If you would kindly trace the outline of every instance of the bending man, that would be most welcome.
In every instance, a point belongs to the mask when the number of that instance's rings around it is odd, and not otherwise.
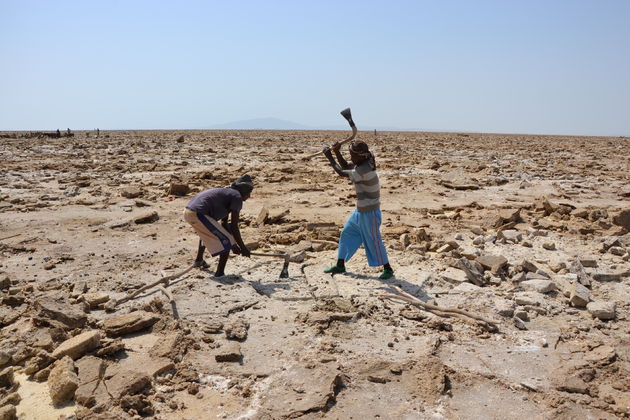
[[[197,256],[195,260],[195,265],[204,268],[208,267],[203,258],[203,254],[206,248],[212,256],[219,256],[215,277],[223,276],[225,267],[231,250],[236,254],[240,254],[246,257],[250,257],[250,252],[243,242],[239,228],[239,215],[244,201],[249,198],[254,186],[250,176],[242,175],[228,187],[208,189],[198,194],[189,201],[184,212],[184,218],[193,228],[200,238]],[[228,216],[231,218],[228,226]]]

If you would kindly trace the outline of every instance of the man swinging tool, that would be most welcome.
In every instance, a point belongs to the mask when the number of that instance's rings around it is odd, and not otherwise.
[[[341,233],[338,250],[338,259],[337,264],[323,271],[332,275],[345,272],[345,262],[351,258],[360,246],[364,246],[369,266],[383,266],[383,271],[379,279],[390,279],[395,273],[390,265],[380,232],[381,219],[380,202],[380,187],[375,160],[366,143],[362,141],[356,141],[350,144],[349,150],[352,163],[348,163],[340,153],[340,143],[335,143],[332,147],[332,151],[328,147],[323,149],[324,154],[337,174],[343,177],[350,178],[354,185],[357,197],[357,206],[353,213],[347,221]],[[334,160],[333,151],[339,163]]]
[[[184,211],[184,218],[193,228],[200,238],[197,256],[194,263],[195,266],[204,268],[209,267],[202,257],[206,247],[212,256],[220,256],[214,277],[223,277],[230,250],[245,257],[250,257],[250,252],[243,242],[239,228],[239,215],[244,201],[248,199],[254,187],[250,175],[242,175],[228,187],[208,189],[198,194],[190,200]],[[231,218],[228,226],[228,216]]]

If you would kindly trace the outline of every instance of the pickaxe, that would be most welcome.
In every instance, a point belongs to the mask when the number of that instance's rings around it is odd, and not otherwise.
[[[357,129],[353,121],[350,108],[346,108],[340,112],[343,117],[347,120],[352,130],[352,135],[338,144],[342,145],[350,141],[355,137],[357,133]],[[318,152],[307,156],[302,159],[304,160],[308,160],[318,155],[323,152],[318,150]]]
[[[258,256],[268,257],[283,258],[284,262],[279,278],[289,278],[288,266],[289,268],[289,262],[300,262],[304,260],[304,254],[302,253],[291,255],[284,253],[265,253],[251,252],[251,255]]]

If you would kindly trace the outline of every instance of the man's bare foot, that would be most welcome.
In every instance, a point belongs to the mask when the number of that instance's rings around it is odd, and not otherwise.
[[[205,260],[201,259],[203,260],[195,260],[193,264],[194,267],[208,268],[209,266],[205,261]]]

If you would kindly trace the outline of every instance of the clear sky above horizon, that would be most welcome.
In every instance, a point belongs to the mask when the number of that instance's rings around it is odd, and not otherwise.
[[[630,136],[630,0],[430,1],[179,1],[60,1],[0,0],[0,130],[109,129],[176,129],[199,128],[240,120],[273,117],[314,127],[343,126],[339,111],[350,105],[358,129],[380,127],[443,131]]]

